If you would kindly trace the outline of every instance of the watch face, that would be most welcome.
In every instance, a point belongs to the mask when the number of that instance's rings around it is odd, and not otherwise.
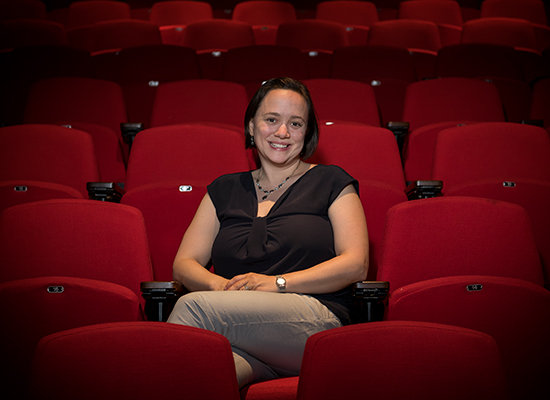
[[[281,278],[278,278],[276,282],[277,282],[277,285],[282,286],[284,286],[286,282],[286,281],[283,277],[279,277]]]

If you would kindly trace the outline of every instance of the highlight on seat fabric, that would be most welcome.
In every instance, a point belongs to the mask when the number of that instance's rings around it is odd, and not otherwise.
[[[510,396],[544,400],[550,388],[547,377],[550,372],[550,344],[547,339],[550,334],[550,292],[535,284],[518,279],[475,275],[448,277],[418,282],[401,288],[393,292],[389,300],[386,318],[391,321],[419,321],[454,325],[486,333],[496,340],[506,371],[507,385],[510,389]]]
[[[3,339],[0,345],[0,351],[4,360],[9,366],[1,376],[0,380],[6,393],[19,394],[21,398],[27,398],[27,391],[30,385],[31,363],[36,346],[41,338],[50,334],[68,329],[101,323],[142,320],[139,299],[135,293],[126,287],[102,281],[59,276],[47,276],[43,277],[16,280],[0,284],[0,310],[7,321],[0,326],[0,335]]]
[[[111,20],[117,20],[130,19],[130,7],[127,3],[115,1],[93,0],[80,2],[72,2],[69,6],[67,26],[69,29],[86,26],[90,26],[96,23]]]
[[[408,84],[416,81],[416,71],[413,57],[407,49],[393,46],[377,45],[367,45],[363,46],[349,46],[336,49],[333,53],[329,78],[354,80],[370,84],[374,89],[380,113],[382,124],[385,127],[388,121],[402,121],[403,104],[406,88]]]
[[[327,121],[344,121],[360,123],[378,127],[381,125],[377,101],[373,87],[366,83],[349,80],[330,78],[332,79],[307,79],[302,82],[307,86],[312,98],[319,119]]]
[[[403,19],[421,20],[433,22],[437,25],[439,31],[442,47],[460,42],[463,20],[461,9],[459,3],[455,1],[445,1],[445,2],[434,0],[417,0],[413,2],[409,1],[400,2],[398,12],[398,18]]]
[[[8,51],[16,48],[34,45],[68,45],[68,40],[67,33],[63,25],[47,20],[29,19],[23,20],[10,20],[0,22],[0,51]]]
[[[188,180],[182,177],[181,180],[168,182],[153,183],[136,187],[132,190],[128,190],[121,199],[121,203],[138,208],[143,213],[150,248],[155,281],[172,281],[172,265],[183,236],[192,220],[199,205],[206,193],[206,186],[211,182],[204,182]]]
[[[274,77],[289,77],[300,80],[308,79],[307,65],[301,54],[300,50],[294,47],[271,45],[256,45],[236,48],[228,50],[225,55],[222,80],[239,83],[245,87],[249,98],[253,96],[263,82]],[[294,60],[289,63],[288,60]]]
[[[23,204],[6,209],[0,216],[0,257],[3,267],[2,282],[14,280],[47,276],[62,276],[106,281],[130,288],[141,300],[140,282],[153,280],[153,275],[145,225],[140,211],[136,208],[120,204],[93,200],[73,200],[59,199]]]
[[[163,44],[181,45],[185,32],[185,28],[187,24],[198,21],[213,19],[213,11],[210,3],[203,1],[159,1],[153,3],[150,9],[149,21],[159,26],[160,31],[162,38]]]
[[[473,330],[449,325],[421,322],[384,321],[353,325],[329,330],[311,336],[306,344],[299,382],[297,400],[348,398],[362,398],[367,393],[378,398],[457,399],[507,399],[507,393],[503,365],[496,342],[487,334]],[[357,363],[358,358],[371,360],[365,363]]]
[[[151,127],[189,123],[214,123],[228,125],[242,130],[244,116],[248,103],[248,97],[245,87],[237,83],[204,79],[196,79],[170,82],[160,85],[157,89],[152,111],[151,122]]]
[[[315,19],[336,22],[346,25],[350,45],[365,45],[368,40],[369,27],[380,20],[376,6],[373,2],[358,1],[352,0],[350,1],[347,0],[343,1],[324,1],[317,3]]]
[[[317,152],[307,160],[313,163],[334,164],[342,167],[355,178],[360,181],[365,180],[382,182],[404,191],[405,183],[397,145],[394,135],[387,129],[360,124],[340,121],[328,124],[321,120],[320,127],[320,137]]]
[[[162,44],[162,40],[159,28],[154,24],[148,21],[132,20],[123,20],[121,21],[109,21],[97,23],[90,28],[88,35],[88,49],[92,55],[104,52],[115,52],[121,49],[138,46],[153,45],[158,45]]]
[[[282,23],[296,21],[297,17],[295,8],[292,3],[284,1],[273,1],[251,0],[253,1],[237,2],[235,5],[231,16],[232,20],[244,22],[250,24],[254,31],[256,45],[275,45],[278,26]]]
[[[39,182],[57,184],[79,192],[82,197],[87,198],[86,182],[97,181],[99,177],[98,166],[94,154],[93,142],[89,134],[79,130],[50,125],[28,124],[0,128],[0,181],[21,182],[16,186],[25,186],[23,181],[34,181],[40,186]]]
[[[454,77],[415,82],[408,85],[404,101],[403,120],[410,123],[410,132],[406,137],[403,154],[405,175],[407,181],[412,181],[420,179],[430,179],[433,154],[437,133],[444,128],[466,123],[481,122],[505,122],[505,117],[501,99],[497,88],[493,84],[478,79]]]
[[[515,204],[487,199],[460,196],[452,197],[444,196],[399,204],[388,210],[384,236],[384,245],[378,272],[377,280],[389,281],[393,292],[406,285],[425,280],[458,275],[477,275],[498,276],[521,279],[543,286],[544,280],[540,257],[536,244],[529,216],[524,208]]]
[[[33,362],[32,394],[37,398],[47,396],[54,391],[58,399],[71,399],[77,397],[84,399],[119,399],[123,398],[146,399],[157,397],[171,397],[175,393],[184,393],[187,399],[223,399],[236,400],[240,399],[231,347],[226,338],[216,333],[192,327],[156,322],[123,322],[119,323],[102,324],[60,332],[43,338],[39,344]]]
[[[172,181],[180,181],[182,185],[187,181],[205,181],[209,183],[221,175],[227,173],[241,172],[249,170],[248,156],[245,150],[242,132],[225,126],[220,126],[200,124],[183,124],[179,125],[162,126],[145,130],[137,135],[133,145],[128,166],[125,188],[128,191],[142,185]]]

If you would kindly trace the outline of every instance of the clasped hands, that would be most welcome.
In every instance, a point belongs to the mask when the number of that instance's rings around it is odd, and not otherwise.
[[[232,290],[250,290],[261,291],[278,292],[275,280],[275,276],[270,275],[266,275],[254,273],[247,273],[245,274],[237,275],[227,282],[223,290],[227,291]]]

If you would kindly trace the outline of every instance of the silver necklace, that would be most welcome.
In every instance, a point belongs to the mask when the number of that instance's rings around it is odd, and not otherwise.
[[[262,200],[266,200],[269,195],[278,190],[295,174],[301,164],[301,160],[300,160],[297,167],[296,168],[292,173],[292,174],[287,177],[278,185],[273,189],[269,190],[267,190],[263,189],[259,182],[260,176],[258,173],[258,177],[255,182],[256,182],[256,186],[258,187],[258,190],[264,193],[264,196],[262,196]]]

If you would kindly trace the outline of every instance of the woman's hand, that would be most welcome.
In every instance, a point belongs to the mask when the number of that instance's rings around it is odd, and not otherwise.
[[[252,290],[261,291],[278,292],[275,276],[258,274],[254,273],[248,273],[246,274],[238,275],[232,278],[226,285],[224,290]]]

